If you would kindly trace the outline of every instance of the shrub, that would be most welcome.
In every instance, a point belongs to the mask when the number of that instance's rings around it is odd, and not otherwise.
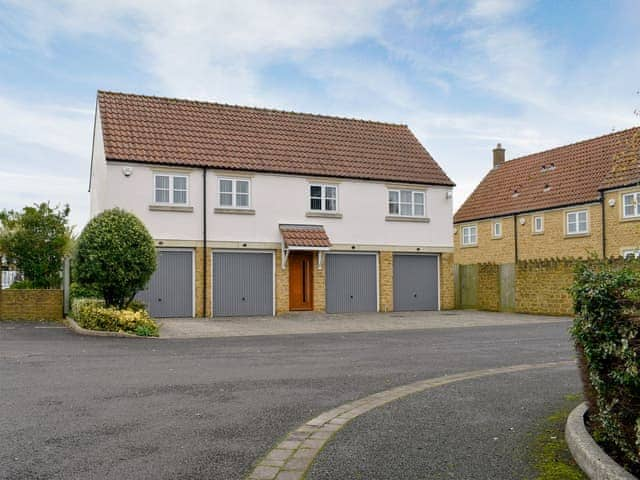
[[[78,299],[73,302],[72,311],[74,319],[78,324],[84,328],[103,331],[124,332],[131,333],[142,336],[157,336],[159,328],[156,323],[145,310],[131,311],[133,310],[121,310],[110,307],[106,307],[103,300],[97,299]]]
[[[156,255],[153,240],[143,223],[134,215],[119,209],[104,211],[89,222],[78,239],[74,265],[76,282],[86,285],[94,285],[104,299],[107,306],[111,306],[123,309],[130,303],[137,292],[145,287],[156,267]]]
[[[30,287],[22,288],[59,288],[61,282],[60,273],[63,257],[68,252],[71,242],[71,232],[67,224],[69,212],[69,206],[52,208],[48,203],[43,203],[25,207],[21,211],[7,210],[0,211],[0,250],[10,263],[15,264],[16,268],[23,273],[25,281],[29,282]]]
[[[69,293],[71,301],[75,299],[90,298],[100,298],[102,295],[98,289],[93,286],[82,285],[78,283],[74,282],[70,284],[70,293]]]
[[[575,279],[571,292],[573,296],[576,315],[571,331],[581,360],[583,381],[585,385],[585,394],[590,404],[590,419],[592,423],[594,437],[632,472],[640,473],[640,319],[637,315],[640,296],[640,273],[636,272],[637,264],[625,263],[619,266],[606,262],[599,264],[592,262],[577,265]]]

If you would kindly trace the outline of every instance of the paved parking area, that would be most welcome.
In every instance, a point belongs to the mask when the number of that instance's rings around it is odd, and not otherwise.
[[[324,411],[380,391],[420,380],[474,370],[529,363],[563,361],[575,358],[567,332],[569,322],[562,321],[494,326],[294,335],[152,340],[80,336],[59,325],[22,322],[0,322],[0,439],[0,479],[14,480],[31,479],[210,479],[239,480],[247,477],[253,466],[289,432]],[[555,386],[559,376],[548,376],[548,385],[543,389],[535,378],[519,376],[507,386],[511,395],[456,388],[445,388],[436,403],[425,403],[424,409],[441,405],[490,411],[492,405],[518,396],[525,404],[532,395],[546,396]],[[434,416],[443,435],[450,431],[449,444],[464,447],[476,437],[467,437],[463,423],[475,421],[471,411],[456,416],[443,411]],[[409,415],[402,423],[383,423],[380,435],[412,436],[405,426],[420,409],[410,399],[391,416]],[[316,471],[319,478],[343,478],[332,460],[322,456]],[[575,368],[557,371],[568,383],[577,377]],[[442,449],[426,450],[427,461],[438,462]],[[410,461],[400,471],[408,478],[444,478],[436,476],[411,476]],[[352,448],[348,437],[336,437],[336,448]],[[377,442],[374,430],[364,443]],[[416,441],[426,444],[432,440],[416,436]],[[553,397],[549,397],[548,408],[553,408]],[[349,464],[343,471],[350,475]]]
[[[308,334],[317,333],[334,333],[429,329],[516,325],[536,323],[552,323],[568,319],[561,317],[485,312],[469,310],[456,311],[374,313],[364,314],[338,314],[296,313],[273,316],[258,317],[182,319],[160,319],[161,328],[160,333],[161,338],[197,338],[266,335]]]

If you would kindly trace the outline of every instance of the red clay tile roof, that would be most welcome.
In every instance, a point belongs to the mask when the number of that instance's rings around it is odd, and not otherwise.
[[[326,233],[323,226],[319,225],[298,225],[282,224],[280,227],[281,234],[286,248],[291,247],[330,247],[331,245],[329,238]]]
[[[600,197],[600,190],[621,153],[627,151],[629,141],[640,131],[640,127],[634,128],[511,160],[491,170],[484,178],[455,214],[454,221],[456,223],[522,212],[597,201]],[[620,185],[621,178],[633,178],[632,169],[628,169],[627,174],[618,176],[606,188]],[[639,171],[636,162],[635,173]]]
[[[202,102],[98,91],[98,106],[101,117],[106,159],[111,160],[257,171],[315,175],[444,185],[453,186],[452,182],[412,133],[407,126],[376,122]]]
[[[621,141],[621,152],[616,156],[613,166],[601,184],[601,189],[608,189],[618,187],[631,185],[640,183],[640,128],[634,128],[632,134],[624,137]]]

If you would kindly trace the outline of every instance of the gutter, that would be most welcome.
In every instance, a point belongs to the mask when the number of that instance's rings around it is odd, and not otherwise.
[[[203,240],[203,280],[202,285],[203,311],[203,317],[206,317],[207,295],[207,263],[207,168],[206,165],[203,169]]]

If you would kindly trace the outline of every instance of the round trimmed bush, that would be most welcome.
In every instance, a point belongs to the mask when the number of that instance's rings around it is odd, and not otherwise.
[[[134,214],[117,209],[107,210],[95,217],[87,224],[78,240],[74,264],[76,279],[81,285],[90,285],[102,294],[107,307],[112,306],[123,309],[132,301],[137,292],[145,287],[156,267],[156,255],[153,239],[144,225]]]

